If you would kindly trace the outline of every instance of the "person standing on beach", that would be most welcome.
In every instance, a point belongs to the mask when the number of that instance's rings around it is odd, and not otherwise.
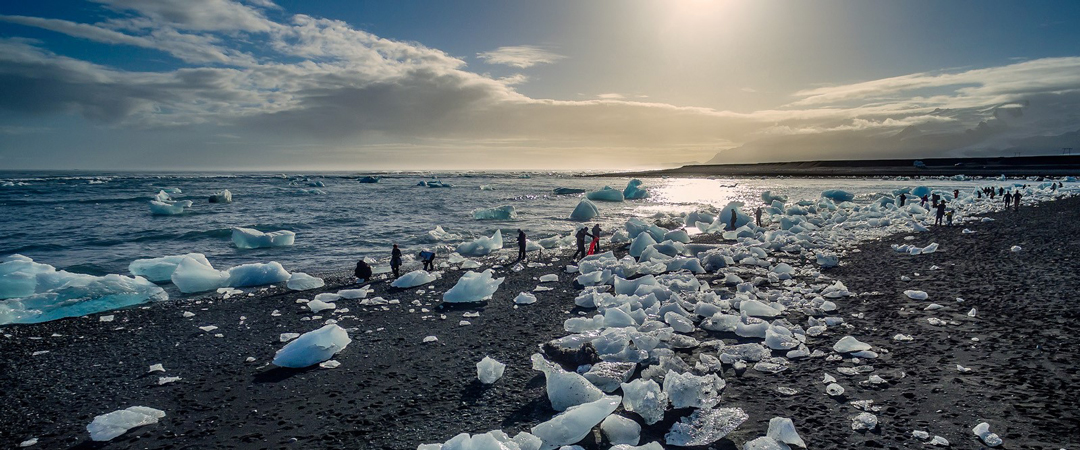
[[[959,190],[958,189],[954,189],[953,194],[954,192],[954,199],[958,199],[959,194]]]
[[[920,206],[923,207],[925,207],[927,202],[928,202],[928,197],[927,195],[923,195],[921,198]]]
[[[951,226],[953,225],[953,221],[954,211],[949,210],[946,214],[946,222],[947,226]]]
[[[761,218],[762,212],[762,208],[758,207],[755,212],[756,225],[761,228],[762,224]]]
[[[736,225],[737,217],[736,210],[733,208],[731,211],[730,222],[730,226],[733,231],[736,229]]]
[[[1005,191],[1003,187],[999,187],[998,194],[1000,196],[1005,194]]]
[[[402,254],[397,244],[393,244],[392,253],[390,263],[393,274],[395,278],[400,277],[400,268],[402,264]]]
[[[587,227],[583,226],[584,227],[579,228],[575,235],[577,245],[577,249],[573,255],[572,254],[572,259],[578,258],[579,253],[583,257],[585,257],[587,253],[586,254],[585,242],[586,236],[590,236],[588,232]]]
[[[977,190],[976,192],[977,196],[978,199],[982,199],[982,192],[981,190]]]
[[[945,215],[946,203],[945,201],[939,201],[936,206],[936,214],[935,225],[942,225],[942,221]]]
[[[989,197],[992,201],[995,197],[995,190],[991,188],[989,191]]]
[[[901,193],[899,196],[899,206],[904,208],[906,201],[907,198],[905,193]]]
[[[526,235],[522,229],[518,229],[518,234],[517,239],[519,252],[518,253],[518,261],[525,260],[526,258],[526,247],[527,239]]]
[[[1017,209],[1019,208],[1022,196],[1020,192],[1016,192],[1013,197],[1014,203],[1014,208]]]
[[[937,207],[941,199],[940,195],[935,193],[936,194],[933,194],[931,198],[932,202],[932,206],[935,208]]]
[[[1004,204],[1007,209],[1010,205],[1012,201],[1012,197],[1013,197],[1011,192],[1007,192],[1004,196]]]
[[[600,239],[602,231],[598,223],[593,226],[591,234],[592,238],[588,254],[594,254],[599,253],[600,245]]]

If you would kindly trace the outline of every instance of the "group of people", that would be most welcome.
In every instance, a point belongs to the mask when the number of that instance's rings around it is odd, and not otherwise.
[[[572,256],[573,259],[579,259],[597,253],[600,247],[600,238],[602,231],[599,224],[594,224],[591,230],[586,226],[579,228],[575,235],[577,247],[576,251]],[[585,242],[587,237],[591,237],[592,240],[587,250],[586,249]]]

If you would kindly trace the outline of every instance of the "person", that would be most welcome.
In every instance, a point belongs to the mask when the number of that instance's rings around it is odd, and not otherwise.
[[[958,189],[954,189],[953,194],[954,192],[954,199],[958,199],[959,194],[959,190]]]
[[[938,194],[934,193],[931,198],[932,200],[932,205],[935,209],[939,203],[940,199],[941,201],[941,196]]]
[[[585,246],[585,242],[586,236],[590,236],[587,227],[580,227],[575,235],[577,246],[576,252],[572,255],[572,259],[577,258],[579,253],[583,258],[587,255]]]
[[[735,230],[736,228],[737,214],[735,209],[734,208],[731,210],[730,223],[731,230]]]
[[[588,252],[588,254],[595,254],[599,252],[600,246],[600,239],[602,231],[598,223],[593,226],[591,233],[592,239]]]
[[[518,246],[518,260],[520,261],[526,259],[526,251],[527,237],[523,230],[518,229],[518,234],[517,238]]]
[[[372,270],[370,266],[362,259],[357,262],[354,274],[357,279],[356,283],[362,283],[372,278]]]
[[[977,195],[977,198],[980,199],[982,198],[982,191],[976,191]]]
[[[999,187],[998,193],[999,197],[1000,195],[1004,195],[1005,191],[1003,187]]]
[[[418,253],[423,263],[423,270],[435,270],[434,261],[435,255],[436,255],[434,251],[425,250]]]
[[[905,193],[901,193],[899,197],[899,206],[904,208],[906,201],[907,198]]]
[[[1020,205],[1021,199],[1022,196],[1020,192],[1016,192],[1013,197],[1014,203],[1014,208],[1018,209]]]
[[[1013,196],[1011,192],[1007,192],[1004,196],[1004,204],[1007,209],[1010,205]]]
[[[762,212],[762,208],[758,206],[755,212],[756,225],[761,228],[762,224],[761,218]]]
[[[393,274],[395,278],[400,277],[400,268],[402,264],[402,254],[397,244],[393,244],[392,253],[390,263]]]
[[[1052,192],[1056,191],[1057,185],[1056,181],[1054,184],[1053,182],[1050,188],[1051,192]]]
[[[995,197],[995,190],[991,188],[989,192],[989,197],[992,201]]]
[[[921,202],[920,205],[921,207],[925,207],[925,206],[928,201],[929,200],[927,195],[923,195],[921,198]]]
[[[953,225],[953,221],[954,211],[949,210],[946,214],[946,222],[948,226],[952,226]]]

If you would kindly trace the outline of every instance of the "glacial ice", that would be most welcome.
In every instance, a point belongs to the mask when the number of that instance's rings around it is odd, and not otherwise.
[[[780,194],[774,194],[770,191],[764,191],[761,193],[761,197],[764,203],[768,205],[772,205],[773,203],[779,201],[782,205],[788,201],[788,197]]]
[[[622,404],[626,411],[633,412],[642,417],[646,424],[652,425],[662,420],[669,403],[667,395],[662,392],[660,385],[653,380],[647,380],[638,378],[628,383],[621,383],[623,393]]]
[[[232,229],[232,241],[237,248],[242,249],[264,248],[290,246],[294,245],[295,235],[294,231],[282,230],[265,233],[255,229],[238,227]]]
[[[601,190],[589,192],[585,195],[588,200],[598,201],[615,202],[620,202],[624,201],[624,197],[623,192],[614,189],[609,186],[605,186]]]
[[[533,294],[526,292],[521,292],[513,300],[515,304],[522,304],[520,305],[528,304],[532,304],[536,302],[537,298]]]
[[[571,188],[562,187],[558,187],[553,189],[553,195],[564,195],[581,194],[587,192],[583,189]]]
[[[620,444],[637,445],[640,439],[640,435],[641,427],[636,421],[613,413],[603,420],[600,427],[609,442],[614,445]]]
[[[649,233],[643,233],[638,234],[634,239],[628,251],[631,257],[640,257],[647,248],[656,244],[658,244]]]
[[[589,221],[598,215],[598,210],[595,204],[586,199],[582,199],[578,204],[568,218],[575,221]]]
[[[766,436],[783,443],[804,448],[807,447],[805,443],[796,430],[792,421],[790,418],[775,417],[770,420],[768,429]]]
[[[642,181],[637,179],[633,179],[628,182],[627,187],[623,191],[623,197],[628,200],[648,198],[648,193],[645,189],[641,188]]]
[[[506,365],[487,356],[485,356],[481,361],[476,364],[477,370],[477,376],[479,381],[484,384],[492,384],[502,377],[505,369]]]
[[[441,226],[437,226],[434,230],[429,231],[421,237],[420,241],[427,243],[434,243],[461,240],[461,235],[452,233],[445,231]],[[454,263],[454,260],[449,262]]]
[[[401,288],[411,288],[433,282],[437,279],[436,276],[424,270],[416,270],[405,274],[395,280],[391,284],[392,287]]]
[[[209,197],[209,203],[231,203],[233,200],[232,193],[227,189],[217,192]]]
[[[494,270],[488,269],[481,273],[469,271],[462,275],[456,284],[449,290],[443,294],[443,301],[449,303],[477,302],[490,299],[505,279],[506,278],[493,278]]]
[[[681,374],[675,371],[669,370],[663,380],[663,391],[674,408],[711,408],[720,402],[720,392],[726,386],[726,382],[715,374],[709,374],[702,376],[697,376],[690,373]]]
[[[636,370],[637,364],[633,362],[622,362],[602,361],[592,365],[588,371],[582,375],[595,386],[599,388],[606,393],[611,393],[620,388],[621,383],[626,383]]]
[[[193,202],[189,200],[170,202],[164,202],[156,200],[152,200],[150,203],[150,210],[153,215],[176,215],[183,214],[186,208],[192,207]]]
[[[272,362],[275,366],[291,368],[302,368],[311,366],[331,359],[334,355],[342,350],[352,341],[345,330],[336,324],[330,324],[304,334],[287,344],[277,352]]]
[[[170,277],[171,281],[183,293],[194,293],[214,290],[228,285],[230,274],[226,271],[220,271],[213,268],[205,258],[184,257],[174,269]]]
[[[320,278],[315,277],[302,272],[297,272],[288,276],[286,286],[292,290],[307,290],[316,289],[324,286],[325,285],[324,281]]]
[[[868,344],[859,341],[851,336],[844,336],[833,345],[833,350],[838,353],[849,353],[870,350],[872,347]]]
[[[904,293],[908,298],[915,300],[924,300],[928,299],[928,295],[926,292],[917,290],[905,290]]]
[[[651,442],[638,446],[633,446],[626,444],[620,444],[612,446],[609,450],[664,450],[662,446],[657,442]]]
[[[854,199],[854,194],[843,190],[835,189],[829,189],[831,190],[826,190],[821,193],[821,197],[830,199],[837,203],[850,201]]]
[[[543,443],[539,450],[553,450],[560,446],[573,444],[585,438],[592,429],[617,408],[621,399],[617,396],[605,396],[592,402],[578,405],[570,408],[551,419],[536,426],[531,429],[532,434],[542,439]]]
[[[986,445],[990,447],[996,447],[1002,445],[1003,441],[997,434],[990,432],[988,422],[982,422],[975,426],[972,431]]]
[[[557,365],[548,361],[539,353],[532,356],[533,369],[544,373],[546,380],[546,391],[553,408],[557,411],[563,411],[570,407],[592,402],[603,397],[604,393],[581,375],[573,372],[567,372]]]
[[[878,427],[878,418],[871,413],[863,412],[852,418],[851,428],[855,431],[871,431]]]
[[[757,300],[742,300],[739,305],[739,309],[742,313],[752,317],[778,317],[782,312]]]
[[[1017,245],[1015,245],[1010,248],[1010,251],[1015,253],[1018,252],[1022,251],[1022,247]]]
[[[87,428],[93,441],[109,441],[125,433],[130,429],[146,425],[157,423],[160,419],[165,417],[165,413],[157,409],[141,406],[134,406],[127,408],[96,416]]]
[[[681,446],[702,446],[710,444],[724,437],[748,419],[748,415],[740,408],[718,408],[716,409],[697,409],[688,417],[684,417],[677,423],[673,424],[671,429],[665,436],[665,442],[670,445]]]
[[[132,275],[144,277],[153,282],[161,282],[170,281],[172,273],[184,258],[193,258],[203,265],[207,266],[211,265],[203,254],[197,253],[189,253],[184,255],[164,256],[164,257],[144,259],[138,259],[129,264],[129,271]]]
[[[826,386],[826,392],[828,396],[834,397],[838,397],[844,394],[845,390],[843,387],[836,383],[831,383]]]
[[[501,430],[494,430],[487,433],[471,435],[467,433],[461,433],[442,444],[420,444],[416,450],[538,450],[542,444],[540,440],[528,433],[520,433],[512,439]]]
[[[233,267],[227,270],[229,277],[227,285],[231,287],[242,287],[259,286],[289,281],[293,280],[289,272],[284,269],[279,262],[272,262],[266,263],[259,263],[245,264]]]
[[[318,313],[322,311],[336,309],[336,303],[329,303],[316,299],[309,301],[306,305],[312,313]]]
[[[517,220],[517,213],[515,207],[511,205],[506,205],[493,208],[482,209],[477,209],[473,211],[473,218],[476,220]]]
[[[503,239],[501,230],[496,230],[494,234],[490,237],[481,237],[469,242],[462,243],[457,246],[456,252],[465,256],[484,256],[499,250],[503,247]]]
[[[777,441],[769,436],[762,436],[747,442],[743,445],[742,450],[790,450],[790,447]]]

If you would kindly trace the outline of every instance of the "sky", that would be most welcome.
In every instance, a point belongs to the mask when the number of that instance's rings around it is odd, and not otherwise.
[[[424,1],[296,0],[38,0],[0,2],[0,169],[171,170],[474,170],[501,169],[614,170],[714,163],[1055,154],[1080,143],[1080,1],[920,0],[891,1],[667,0]]]

